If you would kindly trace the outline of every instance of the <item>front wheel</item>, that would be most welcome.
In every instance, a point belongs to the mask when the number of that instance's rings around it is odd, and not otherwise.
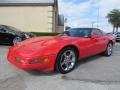
[[[19,37],[15,37],[13,40],[13,45],[15,45],[17,43],[22,41],[23,40]]]
[[[77,55],[74,49],[75,48],[70,47],[66,47],[68,48],[63,49],[59,54],[57,58],[56,66],[56,70],[61,73],[64,74],[65,74],[73,70],[75,67],[77,59]]]
[[[105,56],[111,56],[113,51],[113,47],[112,43],[109,43],[107,46],[107,48],[105,52],[104,53]]]

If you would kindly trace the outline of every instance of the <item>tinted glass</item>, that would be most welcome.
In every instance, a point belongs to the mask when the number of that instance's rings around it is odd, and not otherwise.
[[[74,37],[83,37],[87,38],[90,37],[91,33],[91,29],[87,28],[89,29],[85,28],[72,28],[74,29],[69,29],[63,33],[65,34],[63,35],[66,35]]]
[[[18,30],[18,29],[11,26],[5,26],[6,29],[10,31],[8,32],[16,32],[21,30]]]
[[[5,33],[6,31],[6,30],[1,28],[0,31],[1,33]]]
[[[117,34],[120,34],[120,32],[117,32]]]
[[[96,29],[93,29],[92,32],[92,34],[97,34],[98,36],[102,36],[103,34],[100,30]]]

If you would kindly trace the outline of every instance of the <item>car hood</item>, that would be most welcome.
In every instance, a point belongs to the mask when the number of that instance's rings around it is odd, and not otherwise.
[[[63,40],[64,39],[66,38],[54,36],[47,36],[45,37],[35,37],[24,41],[17,44],[17,47],[29,47],[34,46],[35,49],[35,46],[45,47],[58,42],[59,41]]]
[[[13,50],[18,54],[22,56],[28,56],[35,55],[33,56],[40,54],[38,55],[43,55],[46,49],[50,49],[51,47],[54,48],[53,45],[57,44],[58,43],[63,41],[64,40],[68,40],[68,38],[67,37],[53,36],[48,36],[46,37],[36,37],[28,39],[19,43],[12,47]]]
[[[48,36],[46,37],[35,37],[24,41],[17,44],[18,45],[13,46],[13,48],[16,52],[17,53],[22,56],[31,56],[42,55],[46,55],[44,53],[48,51],[49,50],[55,49],[57,46],[58,48],[61,47],[61,43],[73,43],[71,42],[77,40],[73,37],[63,36]]]

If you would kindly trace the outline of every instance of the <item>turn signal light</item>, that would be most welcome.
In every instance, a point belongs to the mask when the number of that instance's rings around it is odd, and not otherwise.
[[[39,60],[33,60],[29,63],[31,64],[35,64],[40,63],[48,62],[48,59],[43,59]]]
[[[20,63],[24,63],[26,61],[19,59],[21,58],[15,58],[16,61]]]

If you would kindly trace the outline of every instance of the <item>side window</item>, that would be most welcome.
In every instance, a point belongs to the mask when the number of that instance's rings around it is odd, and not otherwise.
[[[92,32],[92,34],[97,34],[98,36],[102,36],[104,34],[98,29],[93,29]]]
[[[7,31],[5,29],[1,28],[0,31],[1,33],[5,33]]]

